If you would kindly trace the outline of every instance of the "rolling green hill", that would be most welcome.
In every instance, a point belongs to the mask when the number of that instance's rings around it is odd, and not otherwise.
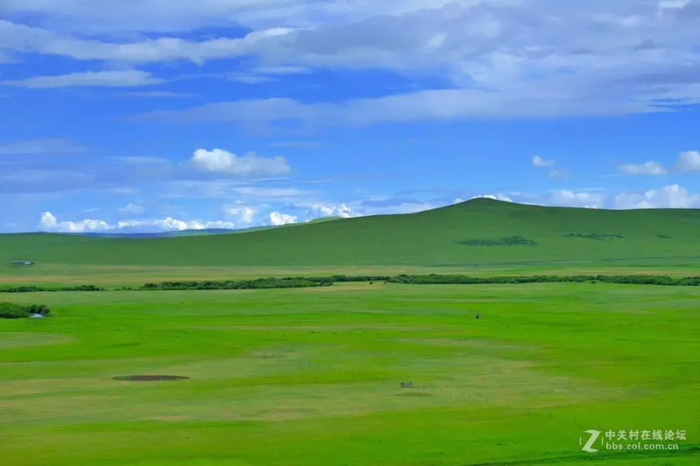
[[[609,263],[633,263],[640,260],[685,260],[700,257],[700,210],[665,209],[619,211],[535,206],[501,202],[487,199],[477,199],[460,204],[415,214],[366,217],[305,224],[292,228],[269,229],[233,234],[164,238],[101,238],[38,234],[0,235],[0,267],[10,267],[11,260],[26,259],[40,264],[184,266],[350,266],[354,265],[441,266],[476,264],[550,263],[561,262]]]

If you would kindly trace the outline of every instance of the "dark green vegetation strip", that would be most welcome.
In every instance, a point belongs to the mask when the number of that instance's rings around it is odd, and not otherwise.
[[[0,318],[9,319],[29,318],[31,315],[38,314],[44,316],[50,316],[50,309],[45,305],[21,305],[10,303],[4,303],[0,302]]]
[[[504,246],[534,246],[538,244],[537,242],[521,236],[508,236],[508,237],[489,239],[470,239],[456,242],[459,244],[467,246],[485,246],[489,247]]]
[[[94,285],[65,286],[63,287],[50,287],[31,285],[20,285],[18,286],[6,286],[0,288],[0,292],[9,293],[47,292],[66,292],[85,291],[89,292],[96,291],[105,291],[105,289]]]
[[[570,233],[562,236],[572,238],[579,238],[590,239],[594,240],[605,241],[624,238],[622,235],[618,234],[591,233]],[[665,237],[662,235],[658,235],[658,237]]]
[[[567,282],[588,283],[600,282],[605,283],[647,285],[680,286],[700,286],[700,276],[677,278],[659,275],[583,275],[567,276],[545,275],[489,277],[473,277],[461,275],[409,275],[404,274],[391,278],[387,281],[393,283],[420,284],[511,284],[534,283],[563,283]]]
[[[224,290],[247,289],[298,288],[330,286],[334,283],[333,278],[305,278],[289,277],[287,278],[263,278],[255,280],[205,281],[169,281],[158,283],[148,283],[140,288],[144,290],[185,290],[189,289],[204,290]]]
[[[226,290],[304,288],[333,286],[336,282],[376,282],[407,284],[438,284],[453,285],[486,284],[569,283],[605,283],[639,285],[678,286],[700,286],[700,276],[696,276],[676,278],[663,275],[579,275],[567,276],[549,275],[478,277],[464,275],[448,274],[412,275],[402,274],[395,276],[355,276],[339,275],[328,277],[307,278],[303,277],[271,278],[264,278],[253,280],[189,281],[168,281],[157,283],[149,283],[137,288],[122,287],[123,291],[154,290]],[[0,287],[0,293],[22,293],[46,291],[54,292],[65,291],[111,291],[92,285],[56,288],[33,286]]]

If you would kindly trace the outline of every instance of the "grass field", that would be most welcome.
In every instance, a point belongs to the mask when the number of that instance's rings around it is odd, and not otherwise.
[[[498,464],[692,465],[700,463],[700,329],[698,288],[589,284],[422,286],[353,283],[318,289],[235,291],[40,293],[12,295],[12,302],[49,304],[57,315],[49,319],[0,321],[0,463],[14,466],[98,464],[113,465],[349,465],[404,466]],[[680,451],[582,453],[580,442],[587,430],[686,429],[688,440],[679,442]],[[132,374],[186,375],[191,380],[166,382],[125,382],[112,378]],[[400,383],[411,381],[415,388],[402,389]]]
[[[700,210],[680,209],[617,211],[533,206],[479,199],[456,205],[415,214],[354,218],[234,234],[164,238],[103,238],[42,234],[0,235],[0,275],[12,274],[17,268],[9,266],[12,260],[33,260],[39,267],[70,266],[74,269],[102,267],[148,267],[211,268],[222,267],[251,268],[270,267],[286,269],[330,267],[357,268],[377,267],[394,268],[472,268],[495,267],[505,268],[580,267],[667,267],[671,265],[697,263],[700,240]],[[521,237],[532,243],[520,244],[503,241],[512,237]]]

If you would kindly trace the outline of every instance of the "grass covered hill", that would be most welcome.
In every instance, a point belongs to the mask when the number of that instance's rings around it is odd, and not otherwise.
[[[276,228],[233,234],[160,238],[108,238],[45,234],[24,234],[0,235],[0,267],[8,267],[11,260],[24,259],[46,264],[201,266],[320,266],[387,265],[438,266],[476,264],[537,263],[574,261],[597,262],[631,262],[650,259],[667,260],[700,258],[700,210],[686,209],[636,210],[620,211],[532,206],[476,198],[465,203],[414,214],[365,217],[299,225],[293,228]]]

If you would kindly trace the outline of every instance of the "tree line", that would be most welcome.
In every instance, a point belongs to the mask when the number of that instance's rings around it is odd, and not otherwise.
[[[142,290],[222,290],[255,289],[292,288],[321,287],[333,285],[334,281],[331,277],[323,278],[313,278],[287,277],[285,278],[264,278],[253,280],[233,280],[211,281],[168,281],[157,283],[148,283],[139,288]]]
[[[418,275],[401,274],[396,276],[380,275],[337,275],[326,277],[302,277],[264,278],[248,280],[190,281],[167,281],[156,283],[147,283],[141,286],[119,288],[124,291],[173,290],[226,290],[325,287],[344,282],[378,282],[400,284],[443,284],[447,285],[492,284],[562,283],[570,282],[581,283],[601,283],[643,285],[678,286],[700,286],[700,276],[682,277],[673,277],[662,275],[572,275],[568,276],[554,275],[504,276],[481,277],[457,274],[440,274]],[[24,293],[46,291],[54,292],[65,291],[108,291],[93,284],[65,287],[21,286],[1,287],[0,293]]]
[[[59,292],[82,291],[105,291],[105,289],[94,285],[62,286],[64,287],[37,286],[35,285],[22,285],[18,286],[8,286],[0,287],[0,292],[5,293],[18,293],[41,292]]]
[[[511,284],[534,283],[563,283],[567,282],[588,283],[604,283],[672,286],[700,286],[700,276],[675,278],[661,275],[578,275],[568,276],[546,275],[520,276],[480,277],[453,274],[449,275],[432,274],[428,275],[412,275],[402,274],[391,278],[387,282],[392,283],[415,284]]]

